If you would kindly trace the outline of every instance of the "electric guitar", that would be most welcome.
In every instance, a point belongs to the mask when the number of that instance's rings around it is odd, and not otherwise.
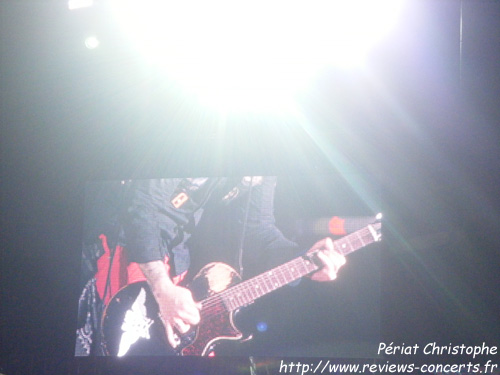
[[[195,355],[202,356],[209,355],[220,340],[241,340],[243,335],[233,322],[233,315],[238,309],[279,288],[314,272],[320,268],[315,252],[311,252],[243,282],[236,271],[225,263],[210,263],[201,269],[189,286],[195,300],[201,301],[202,307],[200,313],[201,319],[199,324],[184,335],[179,335],[180,343],[175,349],[170,346],[166,337],[165,329],[160,318],[158,305],[147,283],[141,282],[128,285],[119,291],[111,300],[104,312],[102,320],[103,345],[108,355],[118,356],[131,355]],[[333,242],[334,249],[344,256],[381,239],[381,222],[376,222]]]

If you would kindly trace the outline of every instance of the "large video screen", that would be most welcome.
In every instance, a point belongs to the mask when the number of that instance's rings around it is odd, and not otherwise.
[[[380,250],[382,228],[377,186],[359,176],[259,176],[171,178],[89,182],[86,187],[82,261],[82,277],[75,351],[75,356],[226,356],[371,358],[380,340]]]

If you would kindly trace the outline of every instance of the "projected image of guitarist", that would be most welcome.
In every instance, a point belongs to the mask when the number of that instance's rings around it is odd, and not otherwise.
[[[108,355],[120,356],[142,354],[167,355],[210,355],[220,341],[241,339],[243,335],[233,322],[234,313],[257,299],[305,276],[314,281],[327,282],[336,279],[338,271],[346,262],[344,255],[380,239],[380,223],[376,223],[334,242],[327,236],[304,251],[294,242],[286,238],[275,225],[274,200],[277,178],[253,176],[238,179],[218,178],[164,179],[131,181],[126,183],[125,204],[121,221],[129,284],[110,299],[102,318],[103,344]],[[200,247],[199,232],[203,222],[208,220],[233,238],[220,246],[233,248],[233,267],[221,262],[210,262],[186,285],[187,273],[198,251],[192,246]],[[251,264],[271,259],[284,259],[276,267],[276,261],[262,273],[242,281],[240,275],[247,258]],[[228,214],[226,221],[217,216],[208,218],[214,207]],[[206,235],[216,237],[211,229]]]

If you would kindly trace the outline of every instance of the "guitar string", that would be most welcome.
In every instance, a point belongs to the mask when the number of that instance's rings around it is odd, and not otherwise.
[[[319,268],[317,265],[303,258],[299,257],[254,278],[241,283],[234,286],[229,289],[215,295],[209,297],[202,301],[203,307],[201,314],[204,321],[211,320],[236,310],[236,309],[252,302],[256,299],[277,289]],[[271,287],[260,295],[257,292],[257,297],[253,297],[250,291],[250,300],[242,304],[237,298],[242,294],[234,294],[235,290],[241,291],[248,290],[252,290],[246,285],[256,281],[271,282]],[[356,234],[361,246],[354,248],[350,242],[351,250],[344,251],[339,251],[345,255],[367,245],[377,241],[379,239],[374,237],[367,227],[363,234],[361,230],[334,242],[336,243],[342,240],[346,240]],[[292,274],[292,270],[288,269],[292,280],[288,281],[285,275],[285,269],[290,266],[296,267],[303,266],[306,272],[296,277]],[[224,301],[225,297],[233,292],[233,299],[236,298],[236,307],[228,306],[228,302]],[[284,282],[279,281],[278,271],[281,272]],[[278,277],[278,285],[272,283]],[[367,241],[366,245],[363,240],[364,236]],[[307,265],[313,266],[309,271]],[[368,231],[371,236],[366,236]],[[380,229],[380,225],[377,229]]]
[[[253,302],[257,297],[252,296],[250,285],[257,279],[250,279],[214,296],[209,297],[205,302],[202,316],[206,320],[216,318],[219,316],[235,310],[240,307]],[[297,258],[289,262],[257,277],[268,286],[268,291],[261,295],[264,295],[281,287],[289,283],[318,269],[317,265],[302,258]],[[285,272],[289,266],[296,268],[302,266],[304,270],[300,271],[299,276],[295,277],[292,273],[292,269],[288,269],[291,279],[292,280],[288,280]],[[235,301],[237,305],[233,306]]]
[[[302,259],[298,258],[292,262],[267,272],[266,274],[260,275],[255,278],[236,285],[231,288],[216,295],[210,297],[203,301],[205,309],[210,308],[212,301],[215,300],[215,304],[219,304],[219,299],[226,304],[228,309],[233,311],[239,307],[252,302],[256,299],[309,273],[317,269],[317,265],[309,270],[305,264],[300,264]],[[302,268],[306,270],[301,272],[297,275],[293,275],[292,270],[288,268],[288,274],[291,276],[287,276],[287,265],[295,269]],[[256,286],[260,284],[266,286],[255,292],[256,296],[252,292],[252,286]],[[234,306],[233,300],[236,302],[236,308]],[[268,272],[272,272],[271,276]]]
[[[234,311],[240,305],[242,306],[251,302],[237,297],[236,298],[237,303],[236,308],[232,306],[231,302],[228,302],[227,293],[222,292],[218,294],[211,297],[209,303],[204,305],[202,312],[204,318],[208,319],[219,316],[228,312]],[[309,270],[306,270],[303,275],[307,274]],[[251,298],[253,300],[255,299],[252,295]],[[240,300],[245,301],[242,304]],[[281,286],[285,286],[284,282]],[[267,291],[270,292],[271,290]]]
[[[285,273],[286,266],[279,269],[273,269],[273,275],[264,274],[252,279],[246,281],[216,295],[209,297],[202,302],[205,312],[213,305],[217,305],[221,302],[225,304],[229,310],[234,311],[240,304],[242,306],[276,289],[276,277],[279,277],[280,287],[299,278],[312,271],[308,270],[304,264],[302,268],[306,269],[306,272],[302,271],[300,275],[289,281]],[[252,284],[256,285],[256,283],[267,285],[267,291],[259,292],[255,298],[251,291]],[[299,268],[300,259],[294,261],[292,266]],[[233,307],[233,301],[236,301],[236,308]],[[281,273],[281,277],[277,274]],[[272,284],[272,288],[268,286]]]
[[[296,258],[296,259],[276,268],[254,278],[238,284],[218,294],[224,297],[233,293],[233,299],[236,298],[238,304],[237,308],[245,305],[264,295],[309,273],[316,269],[311,269],[306,273],[301,275],[294,279],[292,274],[292,280],[288,281],[286,275],[284,273],[288,266],[298,266],[298,264],[291,264],[292,262],[304,260],[301,258]],[[336,243],[340,242],[348,242],[343,240],[347,237],[354,237],[354,235],[364,235],[355,242],[360,242],[362,246],[356,247],[357,249],[375,241],[370,231],[367,228],[363,233],[359,233],[364,230],[361,230],[334,242]],[[249,285],[258,281],[262,281],[267,286],[268,291],[254,298],[250,290]],[[202,301],[205,307],[209,307],[213,296],[212,296]],[[342,246],[338,247],[339,251],[346,255],[353,251],[352,243],[350,243],[351,250],[342,251]],[[284,282],[279,281],[279,272],[283,276]],[[246,302],[242,303],[238,302],[238,297]],[[273,288],[276,283],[276,278],[278,278],[278,286]],[[249,294],[251,298],[247,301],[245,300],[249,298],[244,296]],[[363,238],[371,242],[365,244]],[[271,282],[271,287],[269,287],[267,282]],[[288,268],[288,271],[291,275],[291,272]],[[276,275],[275,278],[271,276]],[[250,291],[247,294],[246,291]]]
[[[252,302],[256,299],[289,283],[309,273],[314,271],[317,267],[295,278],[294,279],[292,274],[292,280],[288,281],[284,273],[288,266],[300,266],[294,262],[300,262],[305,260],[302,258],[297,258],[256,277],[238,284],[216,295],[209,297],[202,301],[203,305],[205,309],[210,308],[212,303],[216,304],[219,302],[214,299],[218,296],[223,298],[233,293],[232,299],[236,298],[237,306],[234,310]],[[353,242],[361,243],[361,246],[355,248],[358,249],[376,241],[372,234],[368,228],[364,228],[360,230],[334,242],[334,246],[340,242],[343,242],[343,244],[335,248],[345,256],[356,249],[352,248]],[[266,286],[268,286],[267,282],[271,282],[271,287],[267,287],[268,291],[259,295],[254,298],[251,292],[250,284],[260,281]],[[248,299],[248,297],[243,297],[250,292],[250,299],[243,303],[238,302],[238,297]],[[351,249],[350,251],[346,248],[342,249],[345,242],[349,242]],[[283,284],[279,278],[279,273],[280,271],[285,282]],[[349,241],[349,239],[358,235],[358,239],[354,239],[354,241]],[[376,223],[375,229],[380,229],[380,223]],[[276,283],[276,277],[278,280],[278,286],[274,288],[273,287]],[[368,240],[366,245],[363,239]],[[288,271],[291,274],[290,268]],[[248,293],[244,292],[249,291]]]

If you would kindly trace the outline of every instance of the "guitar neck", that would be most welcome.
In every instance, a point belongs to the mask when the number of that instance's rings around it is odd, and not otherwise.
[[[282,265],[276,267],[264,273],[236,285],[219,294],[229,311],[233,311],[238,309],[253,302],[259,298],[318,270],[320,267],[314,260],[315,254],[314,252],[296,258]],[[381,237],[380,234],[381,223],[375,223],[333,242],[334,249],[343,255],[347,255],[374,242],[379,241]]]

